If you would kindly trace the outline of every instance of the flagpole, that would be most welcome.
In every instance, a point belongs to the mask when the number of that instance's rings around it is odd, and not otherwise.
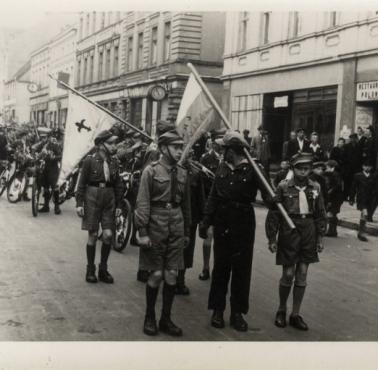
[[[191,63],[187,63],[188,68],[190,69],[194,76],[196,80],[211,103],[221,118],[228,129],[231,130],[232,126],[214,98],[202,80],[200,76],[195,68]],[[260,170],[258,166],[252,158],[248,150],[244,147],[244,153],[246,156],[249,163],[251,164],[259,179],[262,183],[264,187],[268,192],[271,197],[276,196],[270,185]],[[276,203],[279,210],[286,221],[288,225],[291,229],[295,229],[295,225],[287,213],[285,209],[281,203]]]
[[[151,141],[154,141],[154,139],[143,131],[135,127],[135,126],[128,122],[122,119],[104,107],[90,99],[86,96],[75,89],[66,84],[66,83],[55,78],[50,74],[48,74],[50,78],[56,81],[63,86],[74,93],[104,112],[108,114],[118,121],[119,121],[127,126],[131,129],[139,133],[143,136]]]

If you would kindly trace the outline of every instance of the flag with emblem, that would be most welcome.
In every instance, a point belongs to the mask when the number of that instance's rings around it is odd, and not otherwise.
[[[65,132],[62,161],[58,183],[60,186],[83,158],[94,146],[94,138],[102,131],[111,128],[116,122],[114,118],[109,115],[81,97],[73,93],[69,93],[68,108]]]

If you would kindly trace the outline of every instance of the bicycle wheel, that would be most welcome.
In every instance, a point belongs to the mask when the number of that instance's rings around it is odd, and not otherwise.
[[[8,183],[7,190],[7,198],[10,203],[17,203],[21,198],[23,186],[22,181],[23,179],[18,176],[16,175],[18,174],[13,174]]]
[[[116,218],[116,224],[113,245],[114,250],[119,252],[123,251],[126,247],[130,237],[132,229],[132,208],[128,200],[124,199],[123,203],[121,216]]]
[[[33,178],[32,191],[32,213],[34,217],[37,217],[38,215],[39,202],[41,190],[37,183],[37,178],[35,177]]]

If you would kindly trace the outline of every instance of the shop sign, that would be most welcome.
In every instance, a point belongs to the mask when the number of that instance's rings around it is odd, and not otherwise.
[[[356,101],[365,101],[378,100],[378,81],[369,81],[371,82],[366,82],[358,83],[357,86],[356,97]]]
[[[356,108],[355,119],[355,125],[354,132],[356,132],[357,127],[361,126],[359,127],[365,128],[371,125],[372,125],[373,119],[373,109],[374,108],[370,107],[357,106]]]
[[[288,97],[287,95],[285,96],[275,97],[274,100],[274,108],[277,108],[288,107]]]
[[[123,91],[123,96],[127,98],[138,98],[145,97],[149,94],[148,93],[149,88],[148,87],[142,86],[143,87],[138,87],[128,88]]]

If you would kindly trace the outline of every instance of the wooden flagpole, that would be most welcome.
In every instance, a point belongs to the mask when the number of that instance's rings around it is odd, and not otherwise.
[[[196,80],[211,103],[223,121],[226,127],[230,130],[232,129],[232,126],[214,98],[202,80],[200,76],[194,66],[190,63],[186,64],[193,74]],[[259,179],[272,198],[275,194],[270,185],[260,170],[258,166],[252,158],[248,150],[244,147],[244,153],[248,161],[253,168]],[[281,203],[277,203],[278,208],[288,225],[291,229],[295,229],[295,226],[293,222],[290,218],[285,209]]]

